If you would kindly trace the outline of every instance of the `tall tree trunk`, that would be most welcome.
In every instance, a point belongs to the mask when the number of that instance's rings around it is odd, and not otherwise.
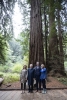
[[[47,41],[48,29],[47,22],[46,9],[45,4],[44,6],[44,19],[45,31],[45,66],[47,67],[48,54],[47,45]]]
[[[59,60],[61,73],[64,74],[64,60],[63,47],[62,38],[61,25],[60,15],[60,11],[59,6],[57,10],[57,15],[58,25],[58,29],[59,41]],[[60,3],[59,2],[59,4],[60,4]]]
[[[52,0],[49,2],[49,59],[50,69],[49,70],[52,75],[55,75],[60,69],[58,66],[58,44],[57,33],[55,23],[55,14],[54,16],[55,9],[55,5],[54,7],[55,2],[56,1]]]
[[[35,64],[37,60],[38,61],[41,63],[44,63],[44,54],[43,41],[42,27],[42,23],[41,12],[41,7],[40,0],[31,0],[31,10],[30,17],[31,15],[30,20],[30,44],[29,57],[29,63],[31,63]]]

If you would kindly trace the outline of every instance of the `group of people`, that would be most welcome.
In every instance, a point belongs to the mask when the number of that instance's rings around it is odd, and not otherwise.
[[[20,78],[21,85],[22,93],[24,93],[26,88],[26,83],[28,80],[28,92],[31,93],[33,92],[33,89],[34,81],[36,81],[36,92],[41,92],[41,85],[43,89],[42,88],[42,93],[46,93],[46,81],[47,75],[47,71],[44,64],[40,64],[42,65],[40,67],[39,62],[36,62],[36,66],[34,68],[32,63],[31,65],[30,63],[28,70],[27,67],[28,66],[24,65],[22,71],[21,69]]]

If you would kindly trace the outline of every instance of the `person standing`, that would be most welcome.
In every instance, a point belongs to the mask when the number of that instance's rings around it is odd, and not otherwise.
[[[36,92],[38,92],[38,88],[40,91],[40,77],[41,71],[40,73],[41,67],[39,66],[39,62],[36,62],[36,66],[34,68],[35,71],[34,74],[36,82]]]
[[[41,69],[40,73],[41,71],[40,80],[40,91],[41,89],[41,83],[43,87],[42,93],[44,93],[42,94],[46,93],[46,81],[47,75],[47,71],[44,65],[45,64],[41,64]]]
[[[27,75],[27,67],[28,66],[24,65],[22,71],[21,69],[20,77],[21,87],[22,93],[24,93],[26,88]]]
[[[29,87],[28,92],[32,93],[33,91],[33,85],[34,79],[33,81],[34,77],[34,73],[33,64],[30,64],[30,67],[28,69],[28,78],[27,76],[28,81],[28,85]]]

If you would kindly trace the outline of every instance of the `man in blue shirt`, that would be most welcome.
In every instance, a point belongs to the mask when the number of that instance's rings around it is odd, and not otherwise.
[[[36,83],[36,90],[37,88],[36,92],[38,92],[38,86],[40,86],[40,75],[41,71],[40,73],[41,67],[39,66],[39,62],[36,62],[36,66],[34,68],[34,72]]]

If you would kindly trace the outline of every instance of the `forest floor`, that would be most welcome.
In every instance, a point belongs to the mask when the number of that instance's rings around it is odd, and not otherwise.
[[[46,84],[48,90],[49,89],[67,89],[67,85],[65,85],[59,81],[58,80],[57,78],[53,77],[48,77]],[[19,89],[21,89],[21,85],[19,81],[17,82],[6,84],[2,84],[0,87],[0,91],[2,89],[6,90],[7,89],[11,90],[14,89],[12,90],[17,89],[21,90]],[[28,89],[28,86],[27,87]]]

